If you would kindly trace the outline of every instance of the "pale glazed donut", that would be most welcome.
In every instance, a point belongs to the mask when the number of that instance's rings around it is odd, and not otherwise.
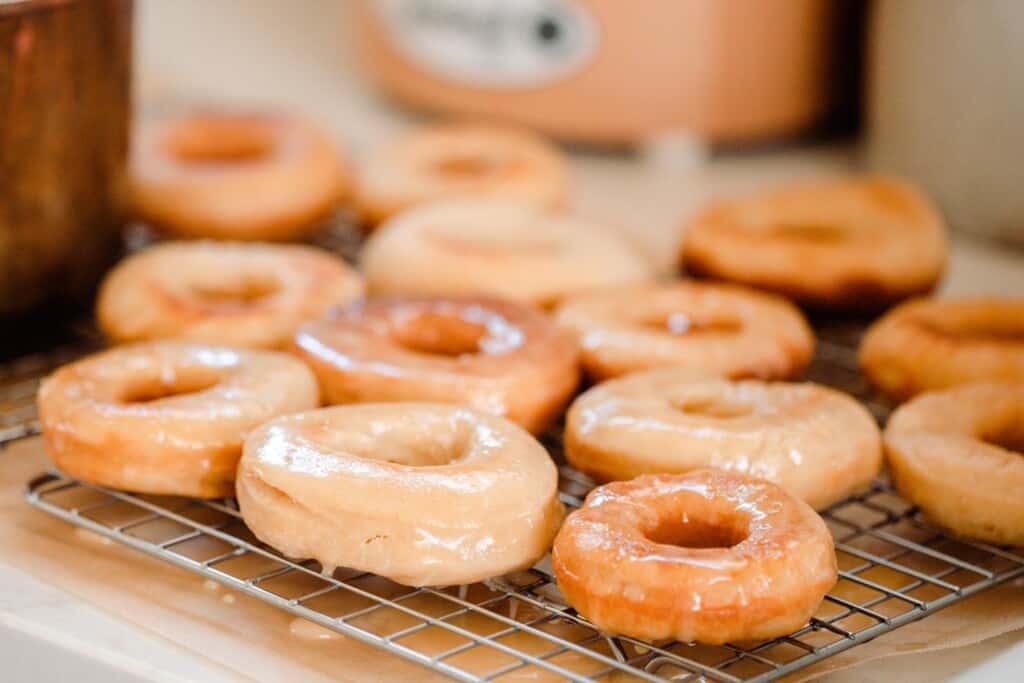
[[[567,295],[600,287],[647,281],[654,277],[650,266],[620,238],[583,220],[525,205],[495,200],[462,200],[425,205],[405,212],[385,224],[369,239],[362,256],[362,267],[372,294],[413,295],[487,294],[547,306]]]
[[[170,242],[157,244],[124,260],[108,274],[98,295],[96,316],[101,329],[115,343],[162,338],[178,338],[198,342],[236,346],[276,348],[286,346],[303,320],[320,316],[331,307],[351,301],[363,294],[362,279],[340,259],[325,251],[307,246],[206,242]]]
[[[46,452],[62,471],[75,478],[95,484],[145,493],[218,498],[233,495],[235,474],[245,436],[257,426],[278,415],[307,410],[318,406],[318,390],[312,373],[297,360],[279,352],[247,351],[174,342],[152,342],[107,350],[62,367],[42,383],[37,399]]]
[[[947,248],[943,222],[929,202],[917,190],[902,180],[879,177],[863,177],[798,184],[713,204],[690,221],[683,238],[682,262],[689,273],[742,283],[778,293],[814,306],[875,309],[915,294],[932,291],[946,266]]]
[[[954,299],[924,299],[908,302],[892,310],[869,328],[860,348],[860,364],[871,382],[892,397],[904,399],[922,391],[940,389],[967,382],[990,380],[1024,380],[1024,298],[981,297]]]
[[[538,434],[557,417],[579,383],[578,352],[575,341],[540,312],[520,304],[490,298],[420,298],[382,298],[336,310],[325,319],[305,323],[297,334],[293,350],[315,371],[327,403],[355,403],[397,401],[426,401],[463,404],[483,412],[503,416]]]
[[[435,200],[463,198],[494,198],[520,201],[546,208],[561,207],[567,202],[570,185],[569,172],[566,161],[558,149],[542,138],[526,131],[475,124],[442,124],[423,127],[396,139],[375,152],[362,166],[358,175],[357,209],[363,218],[371,224],[379,223],[410,207]]]
[[[566,299],[556,312],[556,322],[576,332],[579,340],[584,368],[590,377],[599,380],[638,370],[672,366],[696,368],[711,374],[735,378],[748,377],[780,379],[799,375],[811,358],[815,344],[814,336],[800,311],[782,298],[736,286],[683,281],[670,284],[628,287],[589,293]]]
[[[644,475],[631,481],[608,484],[591,491],[582,507],[569,515],[556,538],[551,560],[561,593],[572,606],[604,632],[651,640],[671,639],[715,644],[778,637],[803,627],[838,577],[832,538],[822,519],[810,507],[769,482],[729,472],[705,470],[683,475]]]
[[[901,495],[918,506],[933,520],[959,534],[999,544],[1024,545],[1024,423],[1024,381],[965,384],[942,391],[923,394],[901,407],[892,415],[884,434],[887,460],[893,481]]]
[[[247,526],[261,539],[291,558],[315,558],[329,571],[339,566],[368,571],[407,585],[463,585],[527,567],[546,553],[562,519],[563,507],[558,497],[556,467],[542,446],[526,432],[509,421],[458,406],[426,403],[392,403],[339,406],[281,418],[265,425],[248,437],[239,469],[238,502]]]
[[[177,236],[245,240],[279,240],[300,239],[323,227],[322,223],[352,191],[352,181],[329,133],[304,118],[282,114],[242,112],[199,112],[144,122],[136,131],[130,166],[133,203],[140,218],[158,229]]]
[[[731,470],[775,482],[817,509],[823,508],[870,482],[878,472],[882,457],[879,429],[870,414],[857,401],[840,392],[816,384],[768,383],[754,380],[738,381],[702,378],[691,369],[674,368],[635,373],[597,385],[578,397],[568,412],[565,434],[565,454],[571,465],[599,481],[626,480],[645,473],[683,473],[705,468]]]

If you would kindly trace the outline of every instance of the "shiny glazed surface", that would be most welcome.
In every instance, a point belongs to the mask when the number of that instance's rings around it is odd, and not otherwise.
[[[324,318],[304,324],[296,335],[293,351],[315,371],[327,403],[354,403],[400,401],[427,401],[462,404],[484,412],[506,417],[536,434],[548,426],[563,408],[578,384],[578,353],[574,340],[537,310],[516,303],[486,297],[420,298],[387,298],[355,303]]]
[[[278,240],[299,239],[321,228],[321,223],[352,191],[352,181],[329,132],[300,117],[268,112],[195,112],[143,122],[136,130],[130,165],[134,209],[142,220],[170,234],[183,237],[249,240]]]
[[[941,389],[968,382],[995,380],[1024,381],[1024,297],[976,297],[952,299],[922,299],[909,302],[892,310],[869,328],[860,348],[860,364],[872,383],[894,398],[905,399],[920,392]]]
[[[684,473],[708,467],[736,472],[772,481],[816,508],[825,507],[871,481],[879,470],[882,456],[879,430],[870,414],[855,400],[835,390],[814,384],[768,383],[754,380],[734,381],[702,378],[691,370],[675,368],[636,373],[603,383],[582,394],[571,406],[566,422],[565,443],[566,457],[574,467],[600,481],[627,480],[644,473]]]
[[[318,404],[318,390],[312,373],[300,362],[280,352],[246,351],[176,342],[156,342],[114,348],[62,367],[42,383],[37,399],[46,451],[60,469],[73,477],[96,484],[145,493],[207,497],[232,496],[236,469],[245,436],[255,427],[278,415],[315,408]]]
[[[567,201],[570,188],[569,170],[564,155],[553,145],[529,131],[474,124],[438,124],[423,127],[394,140],[374,152],[361,167],[358,177],[357,209],[362,217],[371,224],[377,224],[412,206],[436,200],[483,198],[514,200],[545,208],[562,207]]]
[[[1024,381],[966,383],[950,389],[923,394],[901,407],[892,416],[884,432],[886,454],[892,478],[902,496],[921,507],[930,518],[957,533],[999,544],[1024,545],[1024,499],[1020,496],[1024,486]]]
[[[564,512],[557,494],[557,470],[543,447],[524,430],[501,418],[450,405],[425,403],[393,403],[340,406],[280,418],[265,425],[248,437],[239,470],[238,500],[245,522],[257,536],[289,557],[318,559],[327,570],[340,566],[368,571],[408,585],[450,585],[470,583],[527,567],[547,552]]]
[[[362,262],[370,293],[385,295],[426,295],[487,294],[539,305],[549,305],[570,294],[601,287],[650,281],[654,270],[625,241],[601,227],[584,220],[519,203],[495,200],[452,200],[410,209],[381,226],[366,244]]]
[[[947,256],[947,242],[942,218],[919,191],[901,179],[867,176],[858,178],[795,184],[713,204],[689,221],[684,234],[681,259],[687,272],[741,283],[776,292],[800,302],[822,307],[876,309],[898,300],[932,290],[944,272]]]
[[[600,380],[634,371],[659,367],[685,367],[720,376],[780,379],[798,375],[811,359],[815,343],[814,335],[800,311],[782,298],[737,286],[684,281],[662,285],[642,285],[595,291],[566,299],[557,310],[556,319],[559,324],[575,332],[579,340],[584,368],[591,379]]]
[[[98,296],[96,316],[103,332],[115,342],[171,338],[233,346],[277,348],[287,345],[302,321],[319,316],[333,306],[349,302],[363,294],[362,278],[342,261],[326,251],[307,246],[198,241],[160,243],[125,259],[106,276]]]
[[[768,639],[802,628],[838,577],[832,539],[822,519],[808,506],[771,483],[729,472],[703,470],[684,475],[646,475],[627,482],[616,482],[592,490],[581,508],[568,516],[553,545],[552,563],[560,590],[572,606],[606,632],[653,640],[668,638],[717,644],[733,641]]]

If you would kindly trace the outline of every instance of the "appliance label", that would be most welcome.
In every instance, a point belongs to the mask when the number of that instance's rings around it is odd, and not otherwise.
[[[562,79],[582,68],[594,55],[599,39],[597,22],[585,8],[572,0],[387,0],[373,0],[377,13],[396,48],[417,66],[441,78],[465,85],[496,88],[527,87],[545,85]]]

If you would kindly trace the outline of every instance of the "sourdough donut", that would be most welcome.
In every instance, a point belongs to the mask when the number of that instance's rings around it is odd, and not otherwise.
[[[919,392],[944,388],[967,382],[1004,379],[1024,381],[1024,298],[985,298],[923,299],[908,302],[892,310],[869,328],[860,348],[860,363],[870,381],[888,395],[898,399],[905,399]]]
[[[945,267],[947,249],[943,222],[920,192],[901,180],[879,177],[860,178],[799,184],[713,204],[690,221],[683,238],[682,263],[690,274],[737,282],[782,294],[804,304],[829,308],[878,309],[897,300],[933,290]]]
[[[537,434],[558,416],[575,389],[579,378],[578,353],[574,340],[540,312],[526,306],[492,298],[417,298],[386,298],[357,303],[335,311],[326,318],[304,324],[297,334],[293,350],[315,371],[327,403],[356,403],[402,401],[421,401],[462,404],[487,413],[503,416]]]
[[[950,389],[923,394],[896,410],[885,429],[884,438],[887,460],[893,481],[901,495],[921,508],[928,517],[959,534],[998,544],[1024,545],[1024,435],[1024,381],[964,384]]]
[[[597,385],[578,397],[568,412],[564,438],[566,459],[576,468],[598,481],[626,480],[645,473],[684,473],[703,468],[730,470],[774,482],[815,508],[823,508],[870,482],[880,469],[882,451],[878,427],[866,409],[848,395],[817,384],[769,383],[754,380],[736,381],[702,377],[688,368],[667,368],[632,374]]]
[[[403,136],[380,148],[362,165],[358,177],[357,210],[369,224],[377,224],[410,207],[431,201],[464,198],[493,198],[519,201],[545,208],[561,207],[567,202],[570,184],[568,165],[559,150],[542,138],[526,131],[474,124],[443,124],[424,127]]]
[[[409,210],[385,224],[369,239],[362,256],[363,270],[371,293],[386,295],[429,295],[486,294],[546,306],[567,295],[600,287],[647,281],[653,277],[652,268],[622,240],[601,227],[579,219],[516,203],[494,200],[466,200],[431,204]]]
[[[562,519],[563,507],[558,497],[556,468],[543,447],[527,433],[509,421],[461,407],[427,402],[340,406],[289,416],[270,422],[248,437],[239,469],[238,502],[246,523],[256,536],[290,557],[318,559],[327,571],[340,566],[371,572],[409,586],[467,584],[527,567],[545,554]]]
[[[307,246],[206,242],[169,242],[158,244],[125,259],[107,275],[98,294],[96,314],[100,328],[114,342],[126,342],[165,338],[178,338],[198,342],[236,346],[276,348],[287,345],[302,321],[322,315],[328,309],[363,295],[362,279],[340,259],[325,251]]]
[[[303,118],[282,114],[242,112],[198,112],[144,122],[136,131],[130,166],[134,210],[144,222],[175,236],[241,240],[290,240],[303,238],[322,227],[323,221],[353,192],[350,174],[340,158],[330,134]]]
[[[644,475],[631,481],[608,484],[591,491],[582,507],[569,515],[553,543],[552,564],[559,588],[569,604],[604,632],[651,640],[671,639],[715,644],[778,637],[803,627],[838,577],[832,539],[822,519],[811,508],[772,483],[729,472],[705,470],[683,475]]]
[[[783,299],[737,286],[685,281],[662,285],[643,285],[589,293],[565,299],[557,310],[556,321],[575,332],[579,340],[583,367],[592,379],[601,380],[634,371],[659,367],[690,367],[718,376],[778,379],[800,375],[813,354],[816,339],[800,311]]]
[[[282,352],[248,351],[175,342],[152,342],[107,350],[62,367],[42,383],[37,400],[46,452],[61,470],[75,478],[95,484],[144,493],[218,498],[233,495],[235,474],[245,436],[257,426],[279,415],[306,410],[318,406],[318,392],[314,376],[302,363]]]

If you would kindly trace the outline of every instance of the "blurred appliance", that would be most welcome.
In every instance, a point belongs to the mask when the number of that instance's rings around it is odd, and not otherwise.
[[[1024,2],[1016,0],[878,0],[869,19],[866,162],[875,169],[903,174],[916,179],[937,201],[954,228],[1024,244],[1024,192],[1021,165],[1024,158]]]
[[[410,105],[451,114],[495,118],[531,126],[563,139],[597,144],[633,144],[663,135],[686,135],[709,141],[743,141],[784,136],[802,131],[819,121],[853,88],[844,71],[846,52],[855,47],[859,9],[842,0],[650,0],[639,5],[616,0],[361,0],[352,4],[355,34],[366,70],[382,89]]]
[[[0,3],[0,317],[48,306],[48,310],[63,309],[87,301],[98,279],[118,251],[125,212],[125,174],[130,112],[131,0],[5,0]]]

